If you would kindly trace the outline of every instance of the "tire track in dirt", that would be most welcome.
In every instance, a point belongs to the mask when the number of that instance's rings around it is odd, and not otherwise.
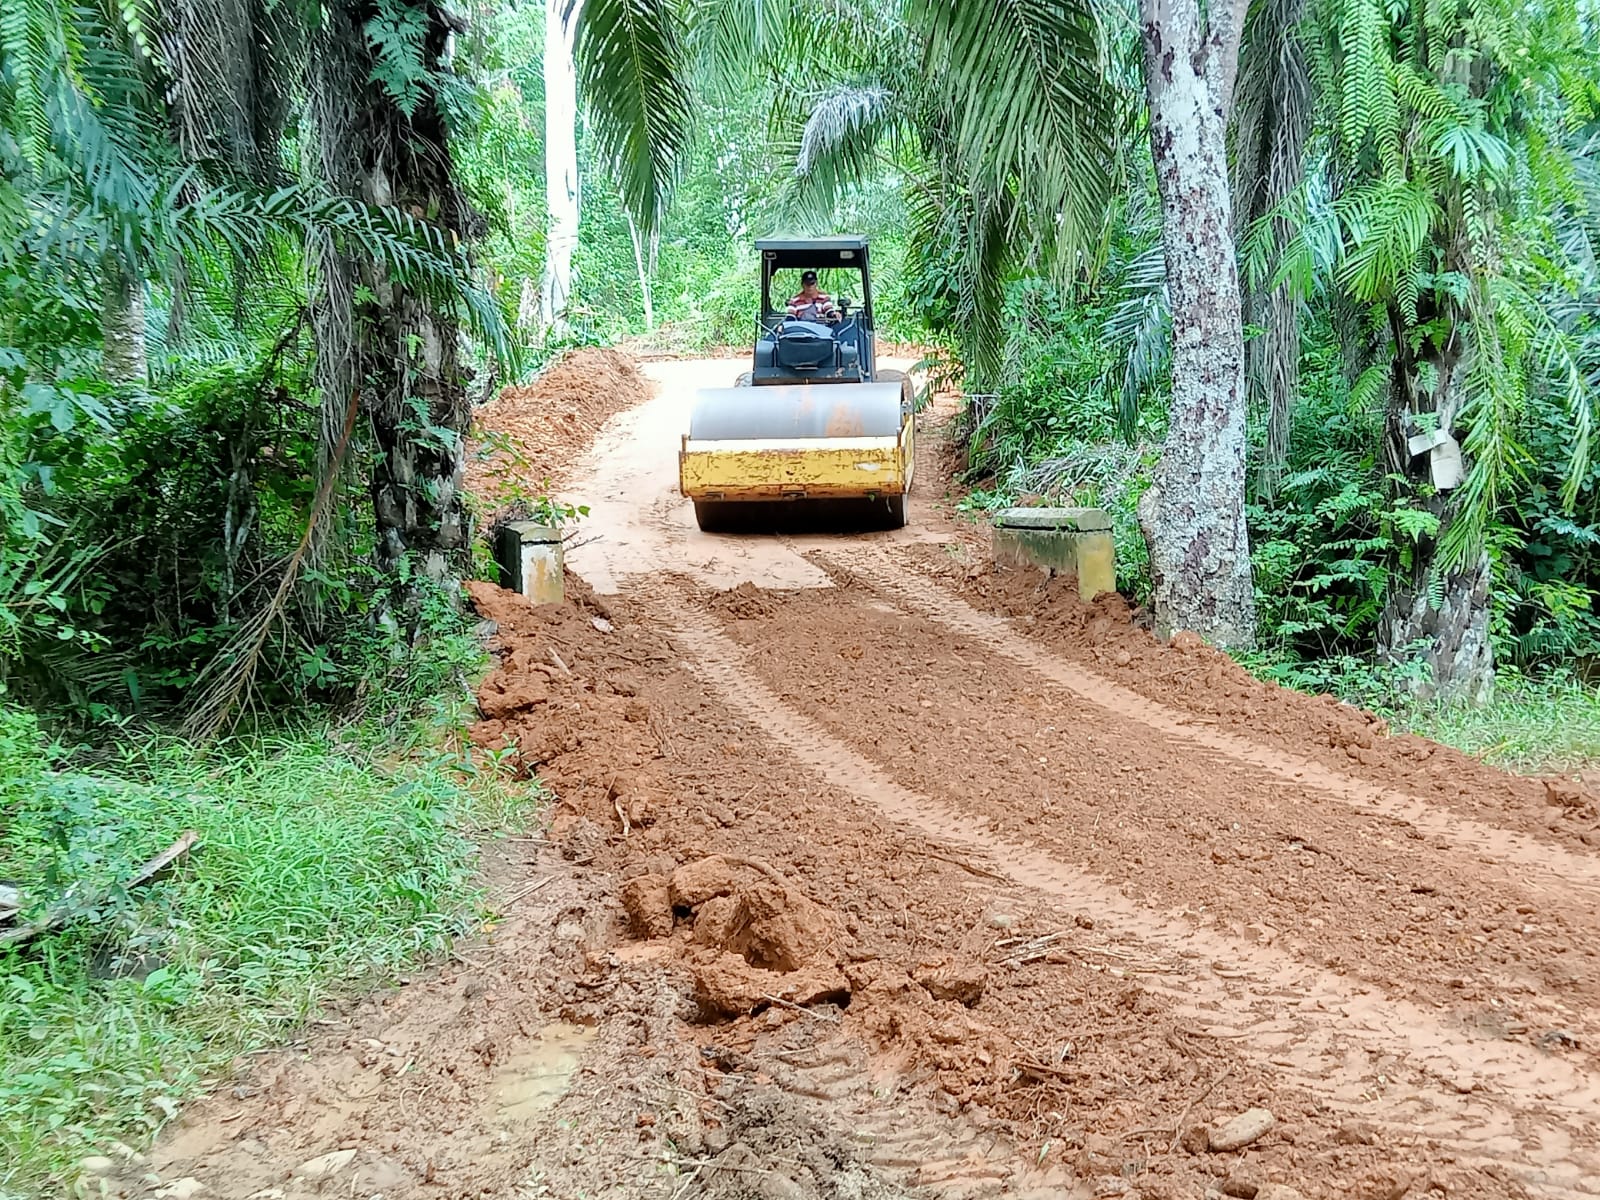
[[[1092,913],[1109,933],[1163,958],[1171,994],[1209,1025],[1211,1036],[1227,1037],[1280,1074],[1340,1105],[1356,1106],[1383,1092],[1387,1111],[1474,1157],[1519,1162],[1532,1183],[1578,1195],[1600,1195],[1600,1153],[1575,1148],[1592,1144],[1592,1129],[1584,1128],[1600,1110],[1600,1082],[1563,1061],[1524,1046],[1481,1038],[1442,1026],[1433,1014],[1410,1002],[1384,999],[1371,990],[1266,947],[1251,945],[1146,909],[1107,884],[1023,844],[991,835],[972,819],[934,798],[910,792],[868,761],[793,711],[746,670],[740,649],[678,593],[659,588],[649,598],[689,655],[689,666],[770,737],[840,790],[857,795],[897,822],[979,855],[1013,883]],[[1435,1082],[1409,1089],[1376,1064],[1397,1059]]]
[[[975,1128],[959,1115],[939,1114],[921,1102],[897,1098],[898,1077],[877,1072],[868,1051],[857,1038],[835,1037],[760,1056],[759,1065],[777,1086],[810,1107],[817,1117],[845,1134],[856,1155],[879,1173],[931,1200],[982,1200],[1003,1196],[1019,1200],[1087,1200],[1092,1191],[1060,1164],[1037,1169],[1006,1136]]]
[[[1485,861],[1518,868],[1521,885],[1546,892],[1578,891],[1588,905],[1600,896],[1600,858],[1574,853],[1521,834],[1449,813],[1417,797],[1368,784],[1312,761],[1220,730],[1201,727],[1181,713],[1032,645],[1002,618],[978,610],[933,583],[911,581],[877,549],[863,546],[844,551],[812,552],[813,560],[861,578],[904,608],[962,634],[1059,685],[1108,712],[1227,759],[1259,768],[1300,788],[1322,792],[1354,809],[1409,823],[1425,834],[1439,837]]]

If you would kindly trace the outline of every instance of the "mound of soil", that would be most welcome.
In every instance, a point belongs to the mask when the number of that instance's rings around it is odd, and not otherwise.
[[[1383,718],[1325,695],[1309,695],[1256,679],[1226,655],[1209,647],[1193,634],[1179,633],[1168,646],[1147,629],[1122,597],[1112,593],[1085,604],[1077,595],[1073,581],[1039,571],[997,568],[991,563],[969,568],[929,548],[920,555],[922,569],[956,587],[973,606],[1012,618],[1034,638],[1062,656],[1093,667],[1096,672],[1155,701],[1214,720],[1218,727],[1300,754],[1312,753],[1321,763],[1374,783],[1442,802],[1486,820],[1504,822],[1509,815],[1524,830],[1553,832],[1585,846],[1600,846],[1594,798],[1576,784],[1507,774],[1456,750],[1407,734],[1393,734]]]
[[[467,488],[488,509],[487,525],[512,507],[521,489],[535,489],[546,478],[558,484],[569,466],[587,450],[601,426],[613,415],[642,403],[651,396],[651,386],[630,358],[612,349],[584,348],[562,356],[530,384],[510,386],[476,412],[474,436],[468,447]]]
[[[1003,1170],[1031,1164],[1106,1188],[1127,1167],[1126,1147],[1187,1111],[1195,1124],[1270,1103],[1278,1124],[1250,1153],[1279,1179],[1313,1182],[1335,1165],[1342,1181],[1395,1162],[1393,1146],[1334,1143],[1335,1120],[1318,1098],[1297,1091],[1202,1031],[1159,988],[1171,964],[1131,960],[1097,930],[1097,913],[1063,911],[992,887],[984,872],[892,825],[766,742],[746,715],[723,705],[683,663],[696,653],[686,634],[664,635],[648,602],[615,599],[597,625],[595,601],[574,579],[566,605],[543,608],[484,584],[472,588],[479,610],[496,621],[498,666],[479,690],[484,717],[471,731],[477,744],[511,751],[557,795],[549,836],[566,858],[614,879],[618,943],[588,957],[571,986],[574,1019],[600,1019],[611,1007],[598,993],[609,963],[657,965],[676,980],[693,1021],[679,1035],[699,1044],[711,1103],[700,1184],[711,1195],[766,1179],[784,1195],[831,1196],[859,1181],[852,1170],[834,1180],[799,1168],[803,1156],[776,1154],[737,1116],[763,1079],[775,1081],[790,1107],[778,1136],[802,1136],[797,1098],[854,1104],[844,1122],[866,1122],[875,1139],[926,1129],[930,1148],[883,1154],[914,1164],[918,1181],[956,1168],[938,1148],[949,1137],[1017,1138],[1025,1147]],[[853,622],[837,609],[859,593],[849,588],[776,598],[768,617],[738,615],[766,607],[736,593],[706,599],[748,644],[763,645],[779,621],[790,638],[815,617],[815,639],[793,662],[751,664],[816,719],[840,719],[922,755],[934,695],[883,675],[898,660],[959,701],[978,673],[930,650],[908,643],[904,617],[868,604]],[[1216,1156],[1186,1148],[1144,1161],[1139,1190],[1150,1197],[1198,1195]],[[1098,628],[1099,651],[1139,642],[1116,600],[1077,612],[1079,640]],[[870,664],[878,707],[869,721],[844,701],[852,692],[828,673]],[[995,814],[1002,828],[1037,820],[1050,799],[1024,787]],[[1450,1178],[1453,1195],[1500,1195],[1505,1191],[1468,1169]],[[1216,664],[1203,646],[1173,654],[1203,673]],[[1120,822],[1089,833],[1085,834],[1119,847]],[[898,1080],[892,1103],[877,1099],[883,1071]],[[794,1041],[801,1034],[833,1047],[800,1054]],[[989,662],[982,677],[998,685],[1005,672]],[[888,717],[880,706],[884,692],[900,698]],[[1311,1187],[1312,1200],[1351,1193]],[[1258,894],[1241,875],[1241,903]],[[965,786],[957,771],[939,786]]]
[[[668,757],[695,760],[699,777],[712,780],[748,751],[713,730],[671,731],[651,700],[694,706],[695,683],[671,671],[677,656],[663,637],[599,602],[579,579],[568,577],[566,604],[541,606],[491,584],[473,583],[469,592],[478,611],[498,627],[491,645],[499,663],[478,688],[481,718],[469,732],[477,746],[512,753],[524,772],[537,774],[558,796],[549,832],[569,861],[615,870],[628,934],[659,945],[686,982],[704,1023],[746,1022],[763,1015],[783,1021],[812,1005],[848,1010],[881,1045],[897,1045],[930,1068],[950,1073],[950,1085],[976,1097],[997,1086],[996,1072],[1011,1059],[1010,1040],[967,1011],[984,995],[988,969],[969,953],[912,954],[862,940],[860,883],[828,888],[829,903],[818,902],[818,883],[731,849],[704,853],[706,829],[723,829],[735,845],[746,839],[745,811],[686,790],[668,768]],[[831,835],[797,811],[786,838],[762,840],[798,867],[807,861],[801,845]],[[720,598],[730,615],[747,607],[773,613],[778,607],[753,589],[735,589]],[[947,900],[930,896],[934,911],[949,916]],[[698,741],[698,752],[682,746],[685,737]],[[603,610],[605,633],[592,618]]]
[[[779,609],[778,600],[770,593],[762,590],[750,582],[744,582],[733,588],[713,593],[708,602],[708,607],[721,614],[736,619],[749,619],[769,617]]]

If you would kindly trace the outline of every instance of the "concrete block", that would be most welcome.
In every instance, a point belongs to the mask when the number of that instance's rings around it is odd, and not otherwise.
[[[1109,516],[1102,510],[1094,508],[1045,507],[1017,507],[1002,510],[995,516],[994,525],[1008,528],[1084,532],[1111,530],[1112,526]]]
[[[535,604],[558,604],[564,600],[564,562],[560,529],[536,522],[509,522],[498,530],[495,558],[500,570],[500,584],[527,597]]]
[[[1056,575],[1076,577],[1080,597],[1086,601],[1115,589],[1115,560],[1110,518],[1101,509],[1021,508],[1003,510],[996,518],[992,532],[992,548],[997,565],[1004,567],[1035,567]]]

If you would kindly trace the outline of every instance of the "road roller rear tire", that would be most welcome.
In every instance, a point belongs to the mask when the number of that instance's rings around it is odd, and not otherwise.
[[[907,524],[907,497],[903,494],[884,498],[885,510],[885,526],[890,529],[901,529]]]

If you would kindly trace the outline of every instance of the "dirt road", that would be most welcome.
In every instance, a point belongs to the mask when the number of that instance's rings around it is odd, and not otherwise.
[[[913,525],[894,534],[776,539],[703,536],[674,488],[674,454],[692,386],[725,382],[730,363],[656,363],[657,397],[610,420],[565,478],[567,495],[592,507],[568,566],[588,583],[564,609],[536,610],[489,587],[474,594],[496,625],[501,666],[483,685],[475,741],[514,752],[558,793],[548,840],[490,850],[506,920],[445,970],[353,1009],[187,1117],[155,1158],[161,1180],[192,1178],[225,1195],[806,1197],[967,1196],[1325,1197],[1600,1196],[1600,815],[1583,789],[1503,775],[1341,706],[1263,686],[1191,639],[1158,646],[1114,599],[1083,607],[1058,582],[992,572],[976,533],[944,511],[936,410],[925,418]]]

